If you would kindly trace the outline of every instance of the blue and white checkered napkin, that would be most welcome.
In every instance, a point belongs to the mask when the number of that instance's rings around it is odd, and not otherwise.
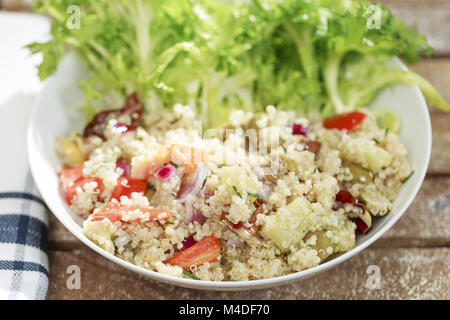
[[[36,196],[32,190],[34,185],[30,176],[28,177],[25,192],[0,192],[0,299],[45,299],[48,285],[47,231],[48,225],[46,207],[42,200]]]
[[[48,213],[45,205],[38,195],[30,173],[26,150],[26,135],[28,122],[32,104],[36,94],[41,86],[34,67],[36,63],[36,57],[29,57],[29,53],[22,47],[26,44],[36,40],[42,40],[48,30],[48,21],[41,17],[26,14],[8,13],[0,12],[0,151],[0,299],[45,299],[48,283],[47,233],[48,221]]]
[[[48,283],[47,233],[48,223],[48,213],[45,204],[39,197],[30,173],[26,152],[26,129],[33,97],[19,94],[6,103],[15,107],[5,108],[4,104],[0,102],[0,119],[8,119],[8,125],[0,127],[0,150],[2,150],[0,158],[0,299],[45,299]]]

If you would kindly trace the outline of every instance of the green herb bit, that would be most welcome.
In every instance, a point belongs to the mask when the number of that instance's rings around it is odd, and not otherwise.
[[[225,166],[225,163],[223,163],[218,165],[217,164],[217,168],[219,168],[219,169]]]
[[[248,195],[257,199],[259,199],[260,198],[259,194],[248,192],[247,193]]]
[[[148,182],[147,185],[147,187],[153,191],[156,191],[156,189],[154,185]]]
[[[415,171],[413,171],[415,170],[411,171],[411,173],[405,178],[400,182],[404,183],[409,180],[412,175],[413,175]]]
[[[111,234],[110,238],[112,242],[116,242],[115,241],[116,238],[114,234]]]
[[[359,198],[358,200],[357,198],[358,203],[360,203],[364,205],[367,205],[367,201],[366,201],[363,199]]]
[[[176,168],[177,168],[177,169],[181,167],[181,165],[177,164],[172,161],[170,161],[170,164]]]
[[[163,224],[158,220],[156,220],[157,224],[164,230],[165,230],[165,228]]]
[[[241,198],[242,198],[242,197],[241,193],[237,190],[236,186],[232,186],[233,189],[237,195]]]
[[[183,270],[183,273],[187,276],[195,280],[199,280],[201,279],[191,273],[185,270]]]
[[[148,109],[145,103],[141,101],[142,111],[143,109],[144,114],[148,114]]]

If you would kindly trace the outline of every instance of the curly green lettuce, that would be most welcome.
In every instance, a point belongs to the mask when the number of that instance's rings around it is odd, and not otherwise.
[[[33,43],[28,46],[33,53],[43,53],[43,60],[39,67],[39,75],[43,80],[53,73],[68,50],[75,50],[90,70],[91,78],[79,84],[85,99],[85,105],[81,107],[88,119],[101,109],[119,106],[130,93],[137,92],[149,112],[181,103],[191,105],[209,126],[215,126],[225,122],[231,110],[240,109],[255,112],[262,110],[269,104],[282,109],[292,109],[304,113],[317,110],[326,115],[354,110],[370,103],[381,89],[394,83],[418,85],[429,103],[442,110],[450,111],[450,107],[428,81],[411,71],[403,71],[389,67],[388,61],[398,56],[408,63],[414,63],[423,55],[429,56],[433,51],[423,36],[395,17],[386,7],[363,0],[236,0],[232,1],[204,0],[39,0],[34,2],[33,10],[53,17],[51,32],[54,38],[46,43]],[[67,8],[73,5],[80,7],[80,28],[69,28]]]

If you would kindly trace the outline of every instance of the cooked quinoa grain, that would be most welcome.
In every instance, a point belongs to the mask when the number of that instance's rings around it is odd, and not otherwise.
[[[407,152],[397,136],[378,127],[375,118],[370,111],[364,109],[365,118],[356,128],[349,130],[325,128],[321,117],[314,113],[309,118],[299,117],[292,111],[281,111],[269,106],[266,112],[255,115],[241,111],[231,114],[229,126],[203,136],[194,122],[196,115],[189,107],[177,105],[171,110],[160,114],[144,115],[136,122],[132,116],[110,116],[103,125],[102,136],[69,137],[57,140],[57,152],[65,166],[60,173],[67,200],[74,212],[84,218],[83,229],[87,237],[107,251],[127,261],[148,269],[178,277],[186,277],[189,273],[203,280],[220,281],[261,279],[279,276],[314,267],[335,254],[353,249],[357,232],[365,233],[372,225],[373,216],[381,216],[388,213],[403,181],[413,171],[406,158]],[[68,178],[73,171],[78,172],[75,180]],[[295,133],[301,127],[306,133]]]

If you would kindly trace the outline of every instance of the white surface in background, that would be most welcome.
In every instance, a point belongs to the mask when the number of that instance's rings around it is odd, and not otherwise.
[[[0,162],[0,191],[9,191],[18,190],[23,191],[23,186],[28,169],[28,162],[26,150],[26,134],[30,112],[36,93],[41,89],[42,85],[37,75],[36,65],[40,62],[41,57],[37,55],[31,56],[27,49],[23,48],[26,44],[36,41],[48,40],[49,22],[46,18],[32,14],[0,12],[0,145],[1,155]]]
[[[0,148],[1,152],[0,163],[0,192],[22,191],[33,192],[33,190],[26,188],[27,175],[29,175],[29,168],[26,144],[26,134],[32,106],[36,95],[40,90],[42,85],[37,75],[37,71],[35,67],[41,60],[41,56],[31,56],[27,49],[23,48],[26,44],[36,41],[43,41],[48,39],[49,22],[46,18],[29,14],[0,12]],[[15,271],[3,270],[0,276],[0,299],[33,299],[38,288],[40,291],[40,276],[36,273],[23,272],[20,278],[20,284],[17,288],[13,284],[17,285],[12,275]],[[46,254],[38,250],[31,250],[29,255],[25,256],[25,251],[21,257],[21,250],[28,250],[26,246],[14,248],[12,244],[3,244],[0,254],[0,260],[13,260],[18,261],[36,259],[31,262],[47,260]],[[14,212],[12,208],[2,202],[0,214],[5,213],[9,214]],[[19,213],[28,214],[36,213],[29,207],[28,209]],[[42,218],[47,216],[45,212],[41,212]],[[41,262],[42,266],[48,266],[47,262]]]
[[[29,14],[19,13],[0,12],[0,107],[4,107],[4,103],[17,94],[23,94],[27,95],[35,93],[41,88],[41,84],[37,76],[37,71],[35,67],[41,60],[40,55],[30,56],[29,51],[22,47],[34,41],[43,41],[48,40],[49,21],[45,18],[41,16]]]

